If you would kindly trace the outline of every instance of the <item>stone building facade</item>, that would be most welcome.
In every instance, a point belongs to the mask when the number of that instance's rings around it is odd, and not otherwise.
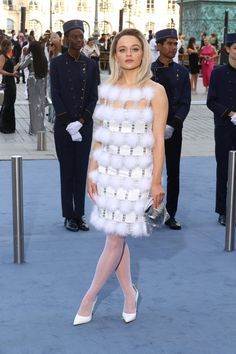
[[[20,30],[21,24],[21,7],[26,7],[26,17],[25,28],[35,30],[37,37],[51,27],[52,31],[62,30],[62,26],[65,21],[76,18],[83,19],[85,26],[85,37],[92,35],[94,30],[95,14],[95,5],[97,2],[98,14],[98,28],[100,33],[111,33],[119,30],[120,9],[124,9],[123,16],[123,28],[132,27],[139,29],[144,33],[148,33],[148,30],[156,31],[162,28],[171,27],[179,28],[179,7],[175,0],[80,0],[69,1],[59,0],[24,1],[16,0],[0,0],[0,28],[5,28],[8,33],[14,28],[16,31]]]

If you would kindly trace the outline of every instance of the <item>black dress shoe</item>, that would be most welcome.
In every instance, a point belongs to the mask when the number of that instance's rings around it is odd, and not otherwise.
[[[227,225],[226,224],[226,216],[224,215],[219,215],[218,221],[220,225],[221,224],[223,226]]]
[[[181,228],[180,222],[179,224],[174,217],[170,217],[165,223],[165,225],[166,225],[171,229],[176,230],[180,230]]]
[[[73,232],[77,232],[79,229],[77,223],[77,221],[75,219],[71,218],[66,218],[64,223],[64,227],[68,230]]]
[[[89,231],[89,227],[84,218],[85,217],[79,217],[81,218],[77,218],[77,225],[79,230],[85,231]]]

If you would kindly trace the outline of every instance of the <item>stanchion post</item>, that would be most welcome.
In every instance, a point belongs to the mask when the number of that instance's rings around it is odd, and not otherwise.
[[[12,191],[13,213],[13,233],[14,255],[14,263],[20,264],[24,262],[24,231],[23,208],[23,190],[22,167],[22,156],[12,156],[11,160],[12,162]]]
[[[47,150],[46,141],[46,131],[38,131],[37,134],[37,150],[40,151],[45,151]]]
[[[235,234],[236,212],[236,151],[230,151],[229,154],[228,178],[227,196],[226,215],[226,223],[225,246],[225,251],[230,251],[234,250],[235,245]]]

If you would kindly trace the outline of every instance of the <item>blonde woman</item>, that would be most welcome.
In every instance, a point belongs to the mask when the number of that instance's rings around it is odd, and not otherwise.
[[[162,86],[150,80],[151,55],[148,43],[142,33],[135,29],[125,29],[114,37],[112,44],[110,54],[111,77],[100,89],[100,104],[95,111],[95,118],[101,123],[94,137],[95,142],[89,168],[88,187],[88,194],[95,204],[91,217],[91,223],[106,234],[105,246],[98,262],[92,282],[82,301],[74,320],[74,326],[90,322],[94,308],[99,292],[113,272],[115,272],[124,295],[123,320],[127,323],[136,319],[138,297],[139,293],[132,281],[130,269],[130,257],[129,248],[126,240],[128,235],[135,237],[148,236],[144,216],[145,206],[150,194],[155,208],[160,204],[164,196],[164,192],[161,182],[164,154],[164,132],[167,118],[168,104],[166,93]]]

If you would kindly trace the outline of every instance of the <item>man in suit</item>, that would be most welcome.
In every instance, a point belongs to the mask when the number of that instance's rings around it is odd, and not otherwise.
[[[236,150],[236,33],[229,33],[226,37],[226,49],[229,55],[228,64],[215,68],[211,75],[208,95],[207,100],[207,106],[214,114],[215,136],[215,154],[217,166],[216,171],[216,202],[215,211],[219,214],[218,221],[223,227],[226,223],[226,201],[227,191],[228,169],[228,156],[230,150]]]
[[[157,46],[160,55],[156,61],[152,63],[153,80],[163,85],[164,86],[168,97],[169,105],[169,110],[165,134],[165,150],[166,158],[167,180],[167,202],[166,207],[170,217],[166,222],[166,224],[170,229],[177,230],[181,230],[181,225],[175,218],[177,210],[179,193],[180,158],[181,157],[182,139],[182,133],[183,123],[189,111],[191,102],[191,90],[188,70],[173,60],[177,51],[177,43],[178,37],[175,29],[165,29],[157,32],[155,35]]]
[[[60,166],[61,188],[62,214],[65,219],[64,225],[67,230],[74,231],[82,230],[87,232],[89,228],[84,218],[85,192],[88,162],[92,139],[93,123],[92,116],[98,97],[97,92],[96,71],[96,66],[94,61],[81,54],[80,52],[84,42],[84,31],[83,22],[79,20],[72,20],[64,23],[63,27],[65,36],[68,46],[68,51],[65,53],[52,59],[50,65],[50,76],[52,101],[56,114],[55,126],[54,131],[56,150]]]

